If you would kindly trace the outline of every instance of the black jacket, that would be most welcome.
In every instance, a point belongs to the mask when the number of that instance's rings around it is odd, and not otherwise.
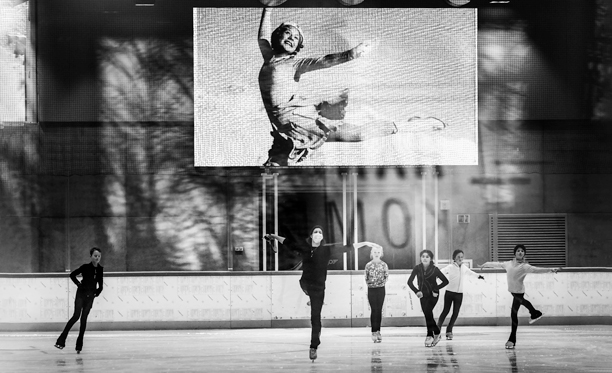
[[[309,238],[305,240],[294,239],[293,237],[289,237],[284,240],[283,244],[290,249],[300,252],[303,262],[302,266],[303,274],[300,283],[313,290],[324,290],[327,273],[328,264],[332,254],[332,249],[335,253],[348,252],[354,247],[351,245],[325,244],[323,240],[318,247],[313,247]]]
[[[445,287],[449,282],[440,269],[433,264],[430,264],[426,271],[422,263],[414,267],[407,283],[410,288],[416,293],[420,290],[422,292],[424,297],[432,297],[434,293],[439,295],[439,289]],[[418,288],[413,285],[415,277],[417,278]],[[436,279],[440,279],[442,281],[439,285]]]
[[[103,288],[103,268],[99,263],[97,267],[90,262],[82,265],[71,273],[70,276],[71,280],[77,285],[79,291],[92,292],[97,296],[102,292]],[[76,275],[82,274],[82,280],[83,281],[79,282]]]

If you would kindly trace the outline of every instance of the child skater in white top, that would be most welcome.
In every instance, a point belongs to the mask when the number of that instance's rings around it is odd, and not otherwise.
[[[464,278],[468,276],[484,280],[484,277],[476,273],[463,264],[464,254],[463,250],[455,250],[453,253],[453,262],[440,271],[446,276],[449,281],[444,298],[444,307],[438,322],[438,328],[441,329],[444,321],[450,310],[451,304],[453,305],[453,312],[446,329],[446,340],[453,340],[453,328],[459,313],[463,298],[463,290]]]
[[[380,245],[372,243],[367,244],[372,247],[370,255],[371,261],[366,264],[365,269],[365,278],[368,288],[368,298],[371,310],[371,325],[372,339],[375,343],[379,343],[383,340],[380,331],[382,319],[382,312],[385,296],[385,285],[388,278],[388,274],[389,270],[387,264],[380,259],[383,255],[383,249]]]
[[[515,258],[509,261],[503,262],[486,262],[479,267],[484,268],[501,268],[505,269],[507,274],[508,290],[513,296],[513,300],[511,312],[512,326],[511,333],[509,338],[505,345],[506,349],[514,349],[516,344],[516,336],[518,324],[518,311],[521,305],[526,307],[529,311],[531,316],[530,324],[534,323],[542,317],[543,313],[536,309],[528,300],[524,299],[525,287],[523,281],[528,273],[556,273],[560,268],[546,268],[536,267],[529,264],[525,261],[526,249],[524,245],[520,244],[515,246],[514,251]]]

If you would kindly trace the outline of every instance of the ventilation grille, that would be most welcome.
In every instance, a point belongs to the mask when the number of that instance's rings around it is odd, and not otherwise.
[[[514,257],[513,252],[515,245],[522,244],[527,248],[527,260],[530,264],[538,266],[567,266],[567,249],[566,214],[542,214],[512,215],[499,214],[490,216],[490,253],[493,261],[505,261],[510,260]]]

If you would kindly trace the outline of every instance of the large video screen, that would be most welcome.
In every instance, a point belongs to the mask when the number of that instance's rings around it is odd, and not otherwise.
[[[194,140],[195,166],[210,167],[277,166],[282,167],[444,165],[477,165],[477,26],[476,9],[272,8],[195,8],[193,13],[194,29]]]

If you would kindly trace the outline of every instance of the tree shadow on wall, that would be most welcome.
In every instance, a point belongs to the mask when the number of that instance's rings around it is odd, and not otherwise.
[[[101,119],[108,130],[100,140],[112,167],[107,194],[109,201],[125,199],[127,262],[127,270],[226,270],[228,266],[228,243],[244,246],[243,242],[257,242],[257,194],[249,177],[241,181],[240,175],[229,175],[229,171],[216,169],[198,170],[193,167],[193,49],[191,39],[161,40],[152,39],[116,40],[102,40],[100,54],[100,89],[102,93]],[[258,258],[253,252],[246,252],[240,263],[243,269],[251,269]]]

